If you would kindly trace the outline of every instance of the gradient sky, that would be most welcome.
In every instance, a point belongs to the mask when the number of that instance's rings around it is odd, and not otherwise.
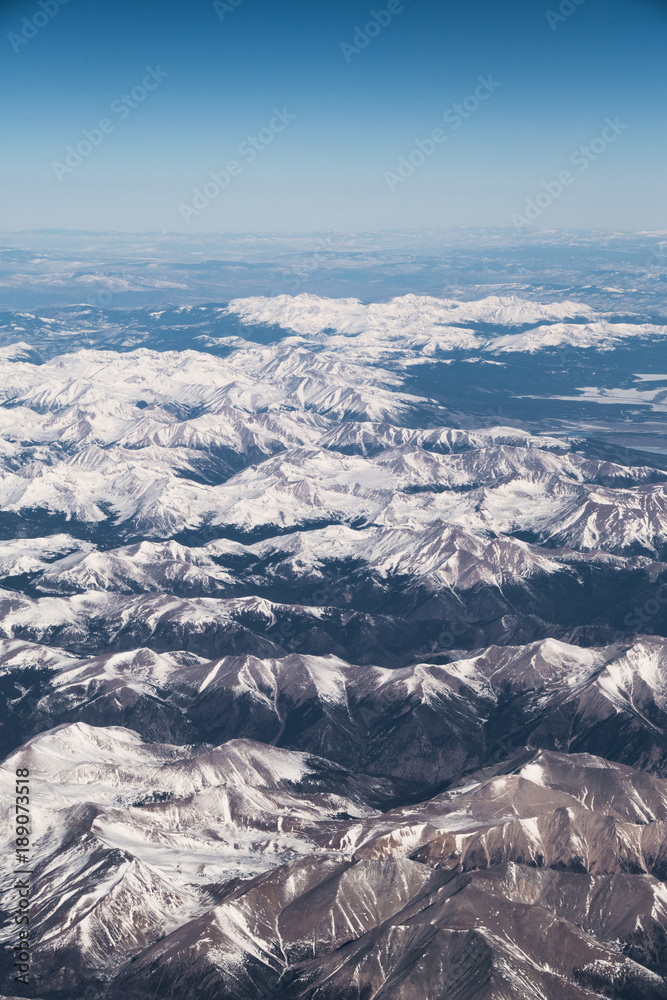
[[[3,134],[1,229],[7,230],[54,228],[127,231],[246,232],[389,229],[428,226],[504,226],[566,168],[574,179],[534,221],[539,228],[667,229],[665,182],[667,100],[664,61],[667,38],[667,3],[660,0],[511,0],[408,0],[362,51],[343,54],[341,43],[353,44],[356,29],[388,6],[385,0],[232,0],[221,19],[211,0],[69,0],[23,44],[24,19],[45,20],[38,0],[17,0],[1,4],[0,114]],[[385,175],[439,126],[447,140],[392,192]],[[115,127],[72,171],[58,179],[53,166],[106,116]],[[475,92],[479,77],[491,76],[501,86],[456,129],[443,123],[443,113]],[[193,205],[193,194],[232,159],[240,166],[227,188],[186,221],[180,205]],[[608,117],[628,126],[583,172],[569,164],[573,151],[600,136]],[[253,160],[238,153],[239,144],[269,125],[276,107],[296,116]],[[141,83],[147,66],[159,67],[169,75],[122,119],[110,106]],[[573,10],[551,27],[546,11]]]

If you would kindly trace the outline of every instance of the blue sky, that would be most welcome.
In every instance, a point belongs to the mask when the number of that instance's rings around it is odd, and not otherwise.
[[[0,113],[5,154],[0,171],[3,229],[64,228],[97,230],[214,232],[368,230],[429,226],[523,226],[522,219],[541,228],[667,229],[665,184],[667,90],[663,68],[667,28],[667,3],[656,0],[514,0],[510,5],[484,0],[330,0],[216,0],[137,0],[68,0],[14,0],[1,6]],[[465,116],[449,110],[467,100]],[[572,177],[564,185],[557,179],[564,170]],[[527,199],[537,206],[528,220]]]

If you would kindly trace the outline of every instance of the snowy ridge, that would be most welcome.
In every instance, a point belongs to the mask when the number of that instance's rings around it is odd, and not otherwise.
[[[650,324],[611,321],[588,306],[572,302],[540,304],[515,297],[489,297],[481,300],[465,302],[412,295],[408,295],[383,303],[363,304],[357,299],[328,299],[304,293],[296,296],[282,295],[271,298],[252,298],[233,300],[227,306],[228,313],[239,317],[244,324],[262,324],[281,327],[307,340],[318,339],[327,345],[345,348],[346,342],[352,339],[356,350],[366,352],[378,360],[405,357],[407,350],[427,355],[464,349],[496,353],[533,352],[546,348],[563,346],[608,348],[629,338],[665,337],[667,327]],[[522,332],[488,335],[488,326],[503,328],[524,328]]]
[[[628,450],[583,423],[535,411],[556,374],[593,349],[615,379],[614,354],[650,340],[657,351],[666,329],[638,316],[603,313],[574,301],[539,303],[505,295],[470,302],[408,295],[381,304],[303,295],[126,313],[107,317],[81,306],[59,316],[11,316],[18,343],[3,350],[0,380],[0,698],[5,709],[0,796],[11,807],[16,768],[31,768],[36,998],[58,1000],[166,1000],[309,1000],[394,996],[403,1000],[618,1000],[667,999],[667,472],[641,446],[644,423],[627,419]],[[658,371],[626,396],[660,406]],[[11,809],[3,810],[2,878],[10,885]],[[528,415],[525,421],[500,412],[509,392]],[[566,397],[585,383],[565,372]]]
[[[46,792],[57,795],[48,819],[49,836],[37,842],[39,925],[44,944],[36,963],[40,973],[64,982],[57,963],[63,944],[55,938],[64,904],[71,916],[64,929],[65,947],[75,947],[78,960],[68,968],[69,984],[96,978],[110,998],[148,988],[156,960],[183,989],[190,989],[193,957],[197,975],[214,973],[232,997],[248,996],[253,983],[275,989],[288,968],[297,982],[327,981],[335,968],[337,977],[362,976],[379,986],[399,970],[405,955],[422,956],[404,981],[419,989],[421,962],[429,966],[429,983],[444,984],[448,963],[456,955],[469,976],[478,974],[479,944],[460,953],[457,935],[475,930],[494,956],[498,989],[519,977],[531,987],[571,978],[577,965],[596,965],[640,989],[660,987],[660,976],[623,955],[616,942],[634,942],[637,927],[650,927],[636,960],[659,951],[667,923],[666,890],[650,871],[663,865],[667,785],[588,755],[534,754],[495,775],[472,777],[465,789],[440,796],[429,803],[380,815],[339,795],[350,776],[322,761],[241,741],[195,758],[177,747],[144,746],[134,735],[76,725],[44,735],[7,762],[35,763],[48,746]],[[164,800],[122,805],[113,793],[129,780],[146,790],[165,785],[179,794]],[[318,781],[336,792],[275,792],[269,786],[296,784],[319,771]],[[230,863],[247,877],[216,901],[215,881]],[[533,934],[535,921],[568,947],[540,949]],[[94,806],[85,802],[93,772],[99,789]],[[642,879],[624,874],[628,862],[642,865]],[[435,942],[417,932],[425,923],[435,929]],[[489,995],[490,982],[483,980],[475,996]],[[243,868],[245,851],[258,876]],[[523,867],[528,851],[536,857],[533,867]],[[518,917],[529,910],[533,927]],[[557,859],[557,871],[544,862]]]

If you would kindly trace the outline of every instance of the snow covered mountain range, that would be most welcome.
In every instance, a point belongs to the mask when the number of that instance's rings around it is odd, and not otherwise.
[[[604,312],[578,301],[541,302],[504,295],[469,301],[407,295],[380,304],[299,294],[237,299],[218,305],[148,310],[61,309],[3,315],[0,387],[0,686],[3,802],[11,807],[15,772],[29,768],[32,793],[33,980],[19,995],[40,1000],[439,1000],[665,1000],[667,990],[667,474],[661,401],[667,327],[657,315]],[[10,888],[12,824],[4,820],[3,877]],[[15,933],[7,919],[1,940],[11,950]]]

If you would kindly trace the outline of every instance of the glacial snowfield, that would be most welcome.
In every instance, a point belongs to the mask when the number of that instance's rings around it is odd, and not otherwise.
[[[375,304],[302,295],[236,299],[225,305],[107,314],[84,307],[3,316],[0,383],[0,695],[5,705],[2,731],[3,877],[11,886],[12,798],[15,770],[29,767],[32,799],[33,983],[22,995],[43,1000],[440,1000],[658,1000],[667,994],[667,474],[650,449],[613,447],[598,432],[608,418],[573,401],[567,420],[542,412],[553,371],[599,363],[615,378],[614,358],[638,343],[661,346],[667,329],[647,317],[604,313],[575,301],[542,303],[507,295],[464,301],[410,295]],[[448,394],[464,376],[481,397],[491,368],[515,397],[535,397],[527,420],[467,414]],[[657,421],[661,375],[646,357],[635,391]],[[619,415],[625,433],[643,434],[641,412]],[[11,948],[13,927],[6,921],[1,939]],[[428,366],[430,383],[414,378]]]
[[[548,347],[571,346],[608,348],[628,338],[663,336],[666,328],[654,324],[624,322],[613,316],[601,315],[586,305],[570,301],[548,304],[528,301],[515,296],[491,296],[478,301],[443,300],[424,296],[408,295],[383,303],[364,304],[356,299],[328,299],[306,293],[295,296],[256,297],[230,301],[226,313],[239,317],[243,324],[263,324],[280,327],[304,338],[317,340],[331,347],[343,347],[352,338],[355,348],[377,359],[420,353],[426,355],[458,349],[478,349],[487,353],[534,352]],[[520,333],[506,333],[505,328],[522,329]]]

